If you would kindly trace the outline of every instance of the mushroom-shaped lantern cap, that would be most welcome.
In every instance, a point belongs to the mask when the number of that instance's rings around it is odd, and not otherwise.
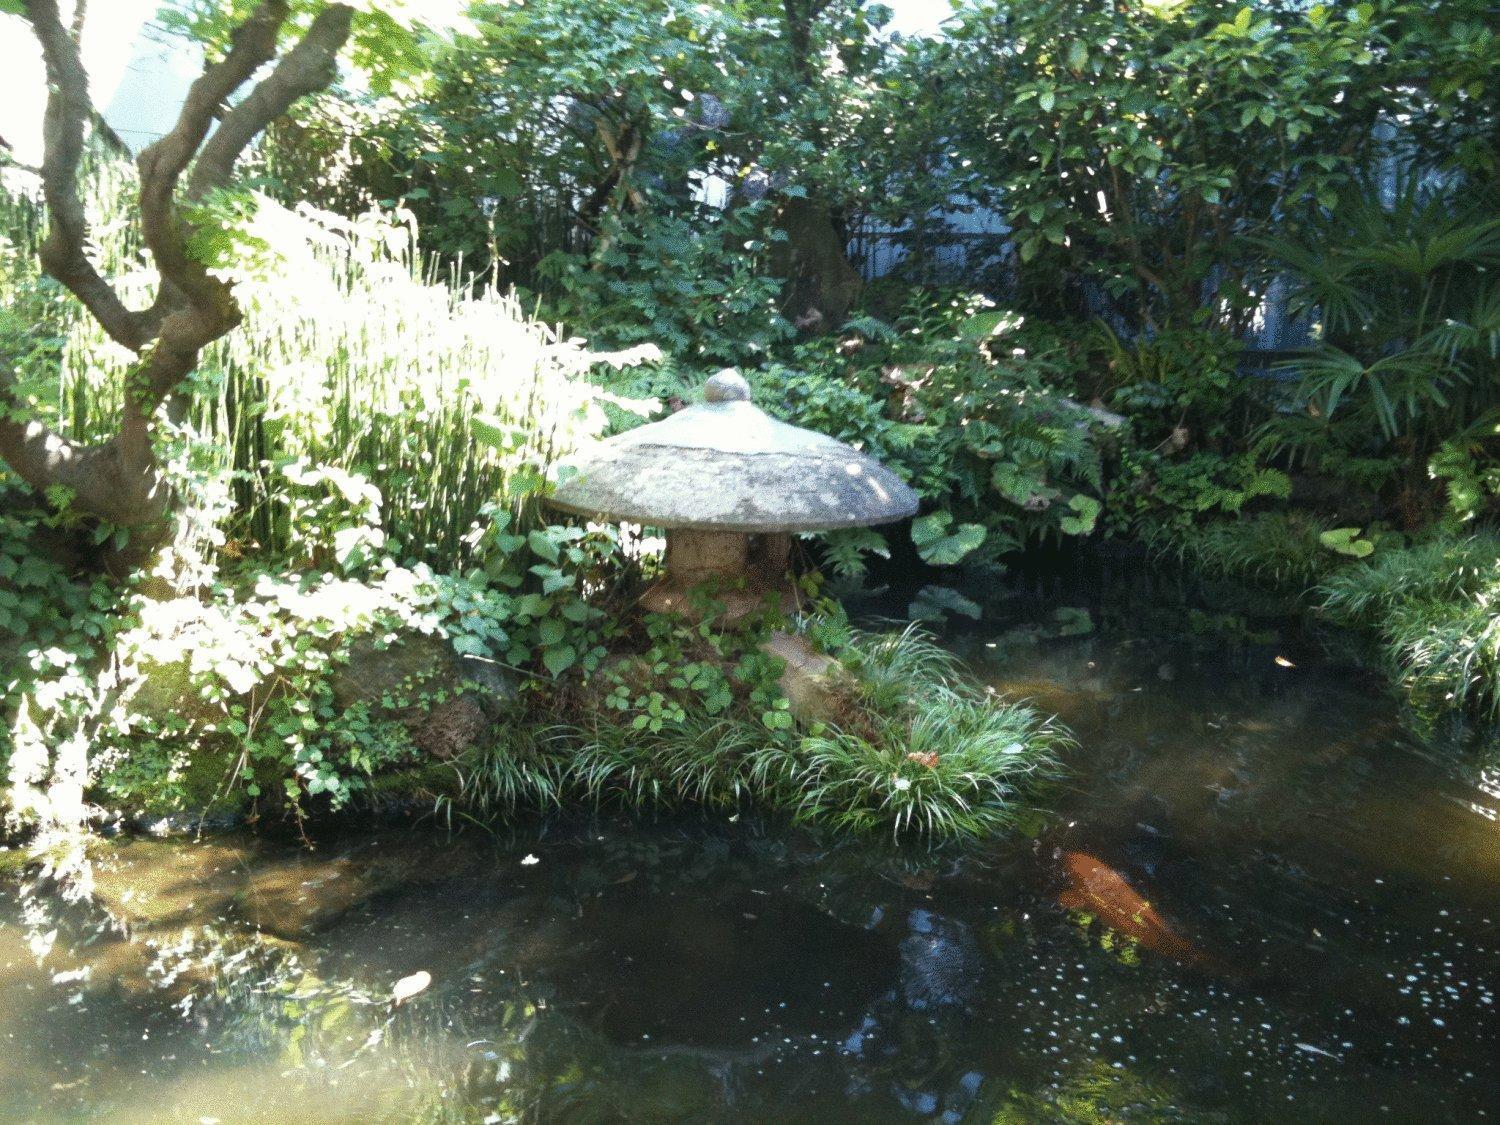
[[[660,527],[751,533],[807,531],[889,523],[914,514],[919,498],[904,482],[869,457],[835,439],[772,419],[751,402],[749,384],[732,368],[713,376],[705,386],[704,401],[661,420],[599,443],[567,462],[575,471],[559,484],[550,502],[563,511]]]

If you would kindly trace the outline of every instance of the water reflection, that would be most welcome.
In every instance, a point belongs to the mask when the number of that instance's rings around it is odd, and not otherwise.
[[[748,821],[529,825],[510,840],[405,830],[323,840],[315,852],[252,837],[105,843],[89,857],[90,898],[72,902],[34,875],[0,906],[0,1119],[108,1118],[112,1120],[995,1121],[1481,1120],[1500,1106],[1500,852],[1495,775],[1414,753],[1379,687],[1319,652],[1315,639],[1255,622],[1226,639],[1150,629],[1092,606],[1097,632],[987,649],[985,632],[959,639],[992,682],[1058,709],[1083,743],[1060,820],[1039,836],[964,855],[895,852]],[[1066,854],[1090,856],[1124,886],[1202,956],[1176,958],[1086,895],[1070,894]],[[400,1007],[389,1002],[394,984],[420,970],[432,984]],[[1050,622],[1054,604],[1012,608]]]

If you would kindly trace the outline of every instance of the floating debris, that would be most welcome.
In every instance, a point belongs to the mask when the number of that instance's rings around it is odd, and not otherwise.
[[[397,1007],[426,990],[432,982],[431,974],[425,970],[413,973],[397,981],[392,991],[391,1001],[392,1007]]]

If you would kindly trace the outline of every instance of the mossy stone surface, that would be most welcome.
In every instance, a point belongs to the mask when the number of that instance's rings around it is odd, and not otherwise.
[[[337,706],[343,709],[362,703],[380,716],[396,719],[406,727],[418,748],[435,758],[448,760],[479,744],[488,728],[508,711],[517,697],[514,679],[495,663],[456,653],[446,638],[409,632],[389,642],[381,638],[363,637],[352,641],[347,659],[335,670],[329,683]]]

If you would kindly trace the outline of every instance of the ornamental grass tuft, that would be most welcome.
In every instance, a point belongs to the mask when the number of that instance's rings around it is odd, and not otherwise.
[[[1339,571],[1320,587],[1322,607],[1341,622],[1370,625],[1379,632],[1386,653],[1416,703],[1458,708],[1491,721],[1500,720],[1500,535],[1483,533],[1462,539],[1447,537],[1403,549],[1377,552],[1366,564]]]
[[[463,764],[465,802],[478,810],[555,805],[569,792],[594,804],[635,809],[688,805],[735,810],[753,803],[811,825],[858,833],[889,832],[893,837],[928,841],[970,841],[1014,828],[1035,809],[1046,783],[1060,776],[1059,753],[1072,741],[1062,729],[1030,707],[1004,700],[967,680],[957,659],[915,628],[892,634],[846,634],[837,653],[847,673],[837,678],[832,720],[785,727],[766,721],[764,686],[750,686],[746,702],[714,713],[679,693],[676,711],[644,725],[581,698],[572,725],[553,727],[540,737],[488,747]],[[764,674],[773,678],[780,670],[773,662]]]
[[[1002,699],[964,679],[956,659],[914,626],[899,634],[856,635],[842,656],[853,676],[841,721],[803,737],[786,761],[782,788],[798,819],[861,831],[882,831],[932,840],[970,840],[1015,827],[1022,815],[1032,810],[1044,783],[1060,776],[1059,753],[1072,741],[1062,729],[1030,707]]]

